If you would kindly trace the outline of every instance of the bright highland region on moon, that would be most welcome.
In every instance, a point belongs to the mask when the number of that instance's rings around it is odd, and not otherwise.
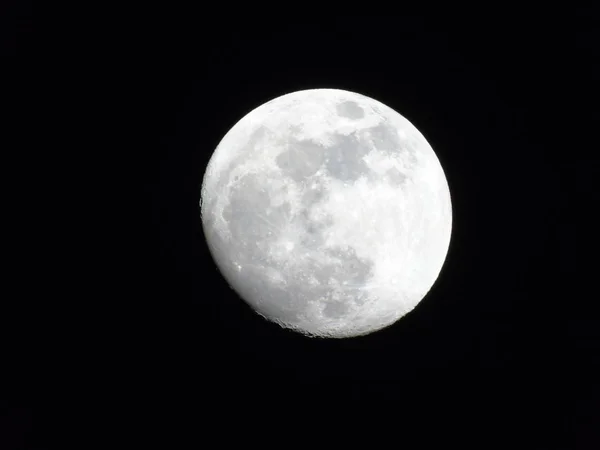
[[[232,288],[258,313],[269,320],[307,335],[340,338],[367,334],[389,326],[414,308],[429,291],[439,275],[448,251],[452,224],[452,214],[449,188],[440,162],[424,137],[409,121],[384,104],[360,94],[334,89],[317,89],[296,92],[273,99],[247,114],[224,137],[212,155],[202,184],[201,207],[203,227],[210,251],[219,269]]]

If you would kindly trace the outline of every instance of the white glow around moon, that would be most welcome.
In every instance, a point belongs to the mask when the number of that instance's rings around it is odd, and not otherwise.
[[[452,214],[449,188],[442,168],[433,150],[424,137],[409,121],[384,104],[360,94],[334,89],[317,89],[294,92],[267,102],[243,117],[224,137],[212,155],[202,184],[201,207],[203,227],[212,256],[229,285],[260,315],[285,327],[310,335],[340,338],[367,334],[390,325],[414,308],[429,291],[439,275],[448,251],[452,225]]]

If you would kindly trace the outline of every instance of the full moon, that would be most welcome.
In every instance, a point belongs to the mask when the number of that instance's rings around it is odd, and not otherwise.
[[[216,148],[209,162],[203,179],[200,204],[203,228],[209,249],[218,268],[233,290],[261,316],[282,326],[310,336],[344,338],[368,334],[389,326],[415,308],[431,289],[442,269],[449,247],[452,224],[452,211],[449,187],[442,167],[430,144],[411,122],[383,103],[358,93],[335,89],[313,89],[294,92],[271,100],[251,111],[232,127]]]

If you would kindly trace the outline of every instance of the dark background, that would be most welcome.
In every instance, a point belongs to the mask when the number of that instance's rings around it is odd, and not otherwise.
[[[83,449],[100,442],[155,448],[249,445],[294,446],[300,438],[317,447],[329,435],[336,446],[358,445],[361,435],[369,447],[440,444],[575,449],[598,448],[597,318],[590,311],[594,296],[584,289],[582,264],[576,254],[581,212],[598,201],[591,195],[598,145],[592,137],[598,122],[598,27],[591,10],[537,11],[438,10],[427,13],[342,15],[298,12],[298,4],[287,12],[238,11],[231,4],[230,11],[171,7],[107,11],[68,11],[68,31],[55,32],[57,45],[46,45],[45,76],[60,86],[61,112],[69,103],[78,155],[68,170],[81,182],[99,173],[99,199],[88,222],[78,215],[89,201],[75,183],[68,208],[78,218],[60,229],[77,247],[59,277],[49,277],[45,295],[23,301],[19,335],[9,345],[18,358],[7,367],[16,374],[0,429],[7,448],[58,448],[71,439]],[[406,116],[427,137],[446,171],[453,202],[453,233],[449,254],[438,282],[417,308],[394,326],[366,337],[343,340],[308,339],[265,322],[231,291],[215,267],[203,237],[198,206],[203,170],[220,139],[245,114],[270,99],[292,91],[320,87],[347,89],[375,98]],[[7,48],[19,57],[21,39],[12,39]]]

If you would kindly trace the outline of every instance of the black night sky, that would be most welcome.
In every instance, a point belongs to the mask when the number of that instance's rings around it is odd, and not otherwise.
[[[599,325],[582,305],[592,297],[575,289],[578,204],[592,188],[592,154],[599,147],[588,138],[598,119],[592,86],[598,82],[598,34],[587,12],[549,15],[491,11],[393,15],[295,14],[294,8],[282,14],[230,13],[172,7],[115,14],[76,47],[91,81],[79,87],[102,102],[89,117],[100,118],[106,154],[96,153],[94,159],[119,173],[104,173],[104,183],[115,202],[101,213],[107,218],[110,245],[92,259],[97,283],[79,291],[75,320],[56,319],[79,331],[67,340],[53,327],[44,327],[46,342],[69,342],[57,352],[53,343],[35,347],[27,377],[31,387],[6,415],[14,448],[54,448],[64,436],[77,436],[80,449],[101,441],[127,444],[128,448],[207,448],[245,445],[292,446],[302,439],[317,447],[328,435],[341,445],[403,448],[464,445],[575,449],[597,448],[599,427],[594,416],[598,392],[592,332]],[[232,291],[217,270],[204,240],[198,205],[204,168],[221,138],[245,114],[266,101],[292,91],[320,87],[347,89],[375,98],[407,117],[427,137],[445,169],[453,201],[453,233],[449,253],[438,282],[417,308],[395,325],[372,335],[346,340],[313,340],[279,328],[258,316]],[[121,178],[134,189],[121,188]]]

